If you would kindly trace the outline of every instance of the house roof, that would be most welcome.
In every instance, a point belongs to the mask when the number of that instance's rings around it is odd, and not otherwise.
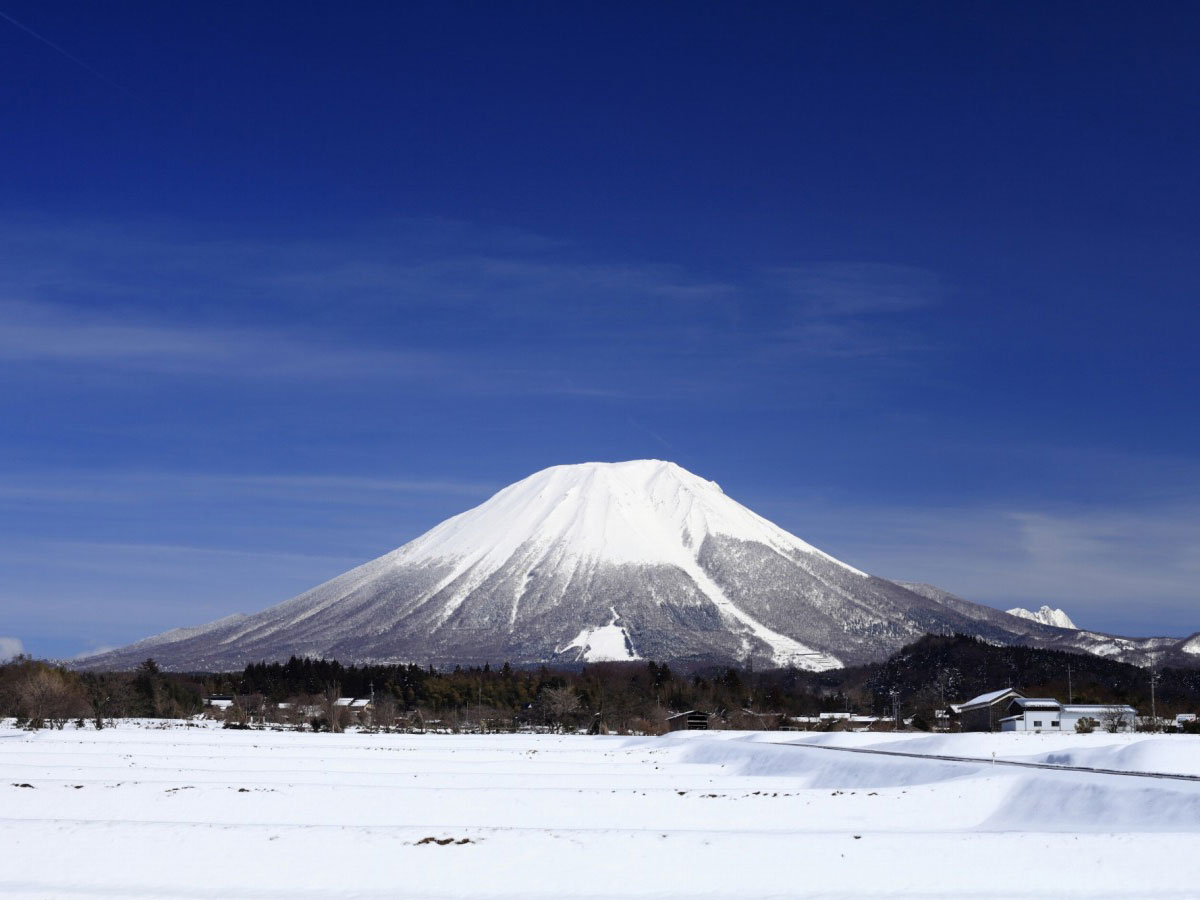
[[[959,704],[957,708],[961,710],[971,709],[990,705],[1008,696],[1022,697],[1020,693],[1011,688],[1001,689],[980,695],[962,704]]]
[[[1055,711],[1061,709],[1061,704],[1056,700],[1052,698],[1028,698],[1018,697],[1013,700],[1013,704],[1027,710],[1046,710]]]
[[[1121,704],[1063,704],[1061,709],[1065,712],[1073,712],[1102,714],[1107,711],[1111,710],[1126,713],[1136,714],[1136,709],[1129,705]]]

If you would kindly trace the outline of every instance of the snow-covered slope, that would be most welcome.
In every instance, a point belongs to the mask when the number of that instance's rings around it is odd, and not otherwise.
[[[806,543],[726,496],[719,487],[669,462],[640,460],[550,467],[509,486],[479,506],[451,518],[398,549],[285,602],[250,616],[234,616],[200,627],[176,630],[76,663],[88,668],[131,667],[150,655],[166,668],[202,670],[238,669],[249,661],[318,655],[347,662],[494,663],[584,662],[643,659],[791,666],[820,670],[882,658],[924,633],[957,631],[1004,643],[1055,643],[1064,632],[939,592],[869,576]],[[1086,634],[1102,647],[1105,636]]]
[[[1052,608],[1044,604],[1039,610],[1035,612],[1019,607],[1007,610],[1008,614],[1040,623],[1049,626],[1067,629],[1077,630],[1077,627],[1065,611]]]
[[[783,552],[798,551],[835,564],[862,577],[866,575],[827,555],[727,497],[715,482],[704,480],[673,463],[654,460],[554,466],[507,487],[479,507],[449,519],[399,550],[397,557],[411,563],[448,559],[461,560],[455,574],[480,564],[486,572],[500,568],[525,545],[561,549],[560,559],[599,558],[613,564],[690,564],[705,536],[716,535],[763,544]]]

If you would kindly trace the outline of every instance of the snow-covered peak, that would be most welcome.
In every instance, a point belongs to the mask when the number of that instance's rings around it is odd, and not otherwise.
[[[1054,609],[1044,604],[1039,610],[1035,612],[1019,607],[1007,610],[1007,613],[1021,618],[1037,622],[1041,624],[1066,629],[1079,630],[1071,619],[1062,609]]]
[[[677,564],[694,560],[706,536],[712,534],[766,544],[780,550],[818,555],[862,575],[761,517],[725,495],[717,483],[703,479],[671,462],[656,460],[639,460],[615,463],[589,463],[555,466],[538,472],[502,490],[481,505],[448,520],[391,554],[396,565],[428,560],[455,560],[488,568],[502,566],[524,544],[553,552],[555,560],[590,559],[613,563]]]

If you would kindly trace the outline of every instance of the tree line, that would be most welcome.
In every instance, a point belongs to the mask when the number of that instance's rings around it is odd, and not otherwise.
[[[694,667],[685,671],[655,662],[597,663],[579,669],[476,666],[443,670],[415,665],[344,665],[336,661],[293,657],[285,662],[254,662],[237,673],[167,673],[149,659],[132,672],[82,672],[23,657],[0,667],[0,713],[34,729],[86,718],[99,728],[112,719],[129,717],[184,718],[205,711],[204,697],[227,694],[234,702],[226,720],[236,725],[255,721],[340,730],[355,713],[336,702],[340,697],[370,698],[373,727],[511,729],[521,727],[660,733],[671,713],[694,709],[714,714],[729,727],[774,728],[797,716],[815,716],[823,712],[850,712],[889,716],[896,706],[919,727],[933,726],[937,711],[995,688],[1013,687],[1028,695],[1104,704],[1128,703],[1148,713],[1151,673],[1145,669],[1095,656],[1023,647],[997,647],[972,637],[928,635],[900,650],[885,662],[818,673],[789,669],[751,670],[732,667]],[[1164,669],[1155,673],[1159,715],[1200,711],[1200,669]]]

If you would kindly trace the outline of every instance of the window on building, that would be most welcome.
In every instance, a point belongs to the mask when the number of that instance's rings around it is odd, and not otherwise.
[[[1051,727],[1060,727],[1060,721],[1056,720],[1051,722]]]
[[[1033,723],[1033,727],[1038,728],[1042,727],[1042,721],[1040,720],[1034,720]]]

